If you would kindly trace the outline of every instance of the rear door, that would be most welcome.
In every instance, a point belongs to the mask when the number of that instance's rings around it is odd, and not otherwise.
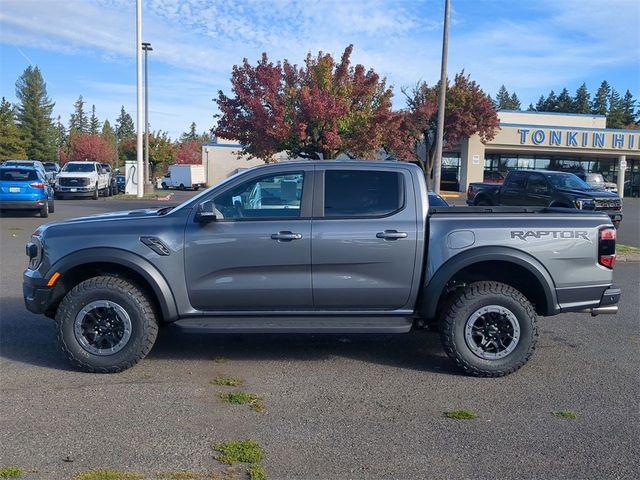
[[[528,176],[526,185],[527,199],[526,205],[546,207],[551,203],[549,184],[542,174],[533,173]]]
[[[355,167],[351,165],[343,167],[339,165],[317,166],[314,206],[312,253],[312,273],[314,305],[317,310],[395,310],[407,308],[413,282],[417,242],[417,223],[414,188],[409,170],[382,166],[377,169]]]
[[[500,205],[514,206],[521,205],[528,205],[525,195],[525,188],[527,173],[523,172],[512,171],[507,177],[504,183],[500,189]]]

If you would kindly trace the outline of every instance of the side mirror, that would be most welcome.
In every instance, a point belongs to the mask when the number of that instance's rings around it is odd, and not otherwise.
[[[215,206],[213,200],[207,200],[200,204],[198,208],[196,213],[195,220],[201,223],[208,223],[216,220]]]
[[[107,170],[103,168],[102,167],[101,172],[102,174],[106,174],[107,172]]]

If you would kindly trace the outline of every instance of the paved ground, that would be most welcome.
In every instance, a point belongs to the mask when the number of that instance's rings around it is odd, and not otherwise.
[[[640,385],[639,264],[619,264],[615,275],[624,292],[619,315],[595,317],[573,314],[541,319],[539,348],[531,362],[521,371],[502,379],[474,379],[457,374],[442,351],[437,336],[427,333],[394,336],[242,335],[225,336],[184,334],[170,327],[161,330],[159,340],[148,358],[132,370],[116,375],[92,375],[73,371],[55,345],[52,321],[26,312],[22,304],[20,277],[25,266],[24,243],[41,219],[6,216],[0,218],[0,466],[17,465],[28,469],[25,478],[64,480],[91,468],[116,468],[156,478],[177,470],[220,471],[226,468],[213,459],[212,444],[233,439],[254,438],[265,448],[268,478],[402,478],[635,479],[640,468]],[[262,395],[267,410],[259,414],[243,406],[223,404],[218,394],[235,389],[210,385],[212,378],[223,374],[244,378],[244,390]],[[158,203],[102,199],[58,202],[53,219]],[[473,410],[480,418],[467,421],[445,419],[442,412],[461,408]],[[550,412],[565,409],[577,412],[576,419],[556,418]]]

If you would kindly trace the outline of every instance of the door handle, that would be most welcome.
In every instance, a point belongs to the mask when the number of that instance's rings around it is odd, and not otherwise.
[[[376,238],[378,238],[388,240],[394,240],[408,237],[408,234],[405,232],[399,232],[396,230],[386,230],[383,232],[379,232],[376,234]]]
[[[271,234],[271,239],[279,241],[289,241],[302,239],[302,234],[298,233],[294,233],[290,231],[281,231],[275,234]]]

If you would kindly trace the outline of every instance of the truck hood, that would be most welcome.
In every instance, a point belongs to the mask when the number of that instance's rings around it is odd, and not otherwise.
[[[169,207],[159,207],[157,208],[141,209],[108,213],[74,218],[48,223],[38,228],[39,233],[44,233],[47,229],[63,226],[71,226],[79,224],[100,223],[116,220],[120,221],[137,220],[141,218],[156,217],[160,216],[160,211]],[[101,226],[95,228],[105,228]]]
[[[604,190],[583,190],[563,189],[559,189],[556,191],[568,194],[578,197],[587,198],[605,198],[609,199],[618,198],[618,194]]]

